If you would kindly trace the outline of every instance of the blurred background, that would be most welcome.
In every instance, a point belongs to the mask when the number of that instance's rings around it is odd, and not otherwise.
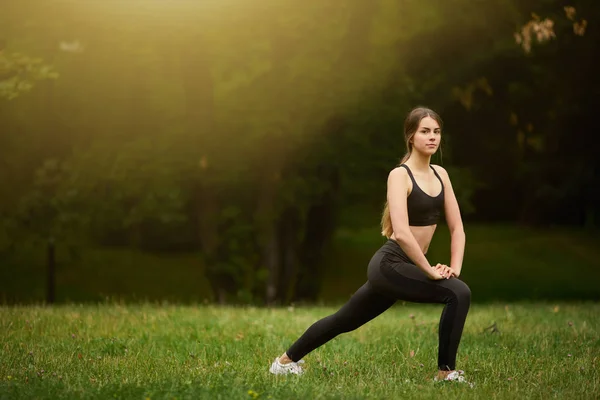
[[[600,8],[595,0],[556,1],[542,0],[350,0],[315,1],[263,0],[146,1],[4,0],[0,4],[0,303],[131,301],[239,304],[318,304],[343,302],[365,281],[367,261],[386,239],[379,234],[388,173],[404,154],[403,121],[411,107],[422,105],[435,109],[444,121],[442,149],[431,161],[448,169],[461,209],[468,238],[462,277],[472,288],[474,301],[547,300],[596,300],[600,298],[600,187],[597,108],[600,81],[595,60],[600,44]],[[449,229],[440,224],[428,255],[430,262],[450,263]]]

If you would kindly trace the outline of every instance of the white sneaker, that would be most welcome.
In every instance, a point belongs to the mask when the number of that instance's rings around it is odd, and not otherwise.
[[[448,374],[445,378],[441,379],[440,379],[436,376],[433,381],[451,381],[468,384],[471,388],[475,385],[474,384],[467,381],[463,375],[464,375],[464,371],[460,370],[455,370]]]
[[[285,364],[279,363],[279,357],[276,357],[270,367],[269,372],[276,375],[281,374],[281,375],[290,374],[302,375],[305,372],[299,364],[304,363],[304,360],[300,360],[297,362],[292,362]]]

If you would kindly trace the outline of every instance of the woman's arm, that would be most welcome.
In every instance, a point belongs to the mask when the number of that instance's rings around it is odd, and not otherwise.
[[[450,267],[453,271],[454,275],[458,277],[461,272],[464,254],[466,239],[462,220],[458,203],[447,171],[442,167],[435,165],[434,167],[444,182],[445,194],[444,192],[445,202],[444,206],[447,224],[449,228],[451,236],[451,256]]]
[[[440,274],[433,269],[423,253],[419,245],[411,231],[409,225],[407,208],[408,180],[408,174],[404,168],[396,168],[390,172],[388,179],[388,186],[387,195],[388,203],[394,235],[399,244],[409,258],[414,261],[417,266],[422,269],[425,274],[432,279],[438,280],[443,278]]]

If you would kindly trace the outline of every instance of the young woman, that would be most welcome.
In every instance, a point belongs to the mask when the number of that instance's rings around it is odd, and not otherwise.
[[[399,300],[421,303],[436,303],[445,304],[439,326],[438,372],[435,380],[452,380],[464,382],[462,371],[455,371],[456,356],[470,303],[470,288],[458,278],[461,272],[465,243],[465,235],[458,204],[447,172],[442,167],[430,164],[431,157],[440,145],[442,120],[433,110],[419,107],[412,110],[406,118],[404,131],[407,151],[399,166],[389,173],[387,184],[387,198],[381,223],[382,234],[389,239],[374,255],[368,265],[367,282],[335,313],[316,322],[282,355],[274,360],[269,371],[274,374],[300,374],[304,371],[299,364],[302,357],[342,333],[354,330],[381,314]],[[431,265],[425,256],[443,209],[451,235],[451,259],[450,266],[442,264]]]

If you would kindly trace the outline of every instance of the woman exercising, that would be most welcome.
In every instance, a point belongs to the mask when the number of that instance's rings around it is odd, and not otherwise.
[[[389,239],[373,256],[368,265],[367,282],[354,293],[350,300],[335,313],[316,322],[282,355],[274,360],[269,371],[274,374],[301,374],[303,370],[299,362],[305,355],[342,333],[353,331],[387,310],[398,300],[420,303],[436,303],[445,304],[439,326],[438,372],[435,379],[464,382],[463,371],[456,371],[456,356],[469,307],[471,294],[468,286],[458,278],[462,267],[465,243],[465,235],[458,204],[448,174],[444,168],[430,164],[431,157],[440,145],[442,120],[433,110],[419,107],[412,110],[406,118],[404,132],[408,152],[398,166],[389,173],[387,184],[387,198],[381,222],[382,234]],[[438,264],[433,267],[425,257],[443,209],[451,235],[451,265]]]

